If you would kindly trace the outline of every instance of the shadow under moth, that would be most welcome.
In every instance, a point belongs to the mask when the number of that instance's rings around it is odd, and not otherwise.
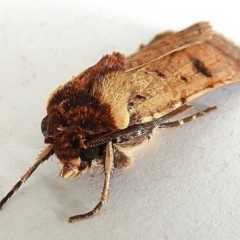
[[[183,112],[189,108],[188,102],[220,86],[228,84],[240,79],[240,48],[221,35],[213,31],[209,24],[205,22],[201,22],[179,32],[168,32],[158,35],[147,45],[141,47],[139,51],[127,57],[117,52],[103,56],[99,62],[81,73],[65,84],[56,89],[49,98],[47,105],[47,114],[41,124],[44,141],[48,145],[38,157],[36,161],[11,190],[0,202],[0,209],[6,202],[32,174],[40,164],[47,160],[51,155],[55,154],[62,164],[61,177],[66,178],[73,178],[86,172],[96,166],[102,166],[105,174],[104,185],[99,203],[90,212],[70,217],[69,222],[85,219],[98,213],[107,200],[111,175],[115,168],[122,169],[128,167],[131,162],[131,154],[134,148],[149,138],[154,129],[175,127],[205,115],[217,107],[211,107],[188,117],[175,121],[170,121],[171,118]]]

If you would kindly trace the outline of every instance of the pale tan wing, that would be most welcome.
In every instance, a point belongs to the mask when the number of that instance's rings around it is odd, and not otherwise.
[[[157,42],[158,36],[154,39],[153,43],[150,44],[142,48],[135,53],[127,57],[125,65],[126,71],[130,71],[137,68],[141,67],[146,64],[161,58],[169,54],[199,43],[206,41],[212,37],[212,29],[208,22],[201,22],[188,27],[188,28],[176,33],[164,34],[160,35],[160,38]]]
[[[161,117],[189,101],[194,99],[203,94],[215,88],[232,82],[240,79],[240,48],[229,41],[219,34],[214,34],[212,38],[206,41],[172,53],[154,61],[153,60],[138,69],[127,72],[132,81],[132,91],[135,91],[133,98],[133,106],[130,112],[130,124],[150,121],[154,118]]]

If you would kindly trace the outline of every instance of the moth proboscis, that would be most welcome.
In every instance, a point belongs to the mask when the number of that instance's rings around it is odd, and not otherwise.
[[[64,178],[72,178],[83,174],[96,166],[103,166],[105,177],[104,185],[100,201],[93,210],[87,213],[74,216],[69,218],[70,222],[85,219],[98,213],[107,200],[111,175],[114,168],[122,169],[130,166],[132,150],[149,138],[153,130],[157,128],[167,128],[176,127],[206,114],[217,107],[212,107],[198,112],[194,115],[170,123],[170,119],[185,111],[190,107],[186,103],[220,86],[228,84],[240,79],[240,48],[219,34],[213,31],[209,24],[205,22],[201,22],[179,32],[168,32],[159,35],[146,46],[142,46],[140,50],[126,58],[120,53],[116,52],[112,54],[103,56],[97,64],[84,71],[62,86],[56,89],[49,98],[47,106],[47,116],[41,121],[42,132],[45,138],[44,142],[49,145],[38,157],[36,161],[11,190],[0,202],[0,209],[6,202],[32,174],[40,164],[47,160],[54,153],[63,165],[60,176]]]

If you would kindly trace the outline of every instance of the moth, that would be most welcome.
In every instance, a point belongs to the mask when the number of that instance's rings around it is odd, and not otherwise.
[[[32,166],[15,185],[12,189],[0,202],[0,209],[6,202],[32,174],[35,170],[54,153],[63,165],[59,175],[64,178],[72,178],[82,175],[96,166],[102,166],[105,174],[104,185],[99,203],[90,212],[70,217],[69,222],[85,219],[98,213],[108,198],[108,194],[111,174],[115,168],[123,169],[131,165],[131,153],[135,148],[149,138],[154,129],[176,127],[193,120],[217,108],[211,107],[185,118],[175,121],[170,121],[171,118],[176,116],[189,108],[188,102],[220,86],[228,84],[240,79],[240,48],[221,35],[213,31],[208,22],[200,22],[179,32],[167,32],[159,35],[147,45],[142,47],[135,53],[125,58],[123,54],[116,52],[105,56],[95,65],[89,68],[55,90],[50,97],[47,104],[47,115],[43,118],[41,126],[44,137],[44,142],[48,145],[38,157],[36,161]]]

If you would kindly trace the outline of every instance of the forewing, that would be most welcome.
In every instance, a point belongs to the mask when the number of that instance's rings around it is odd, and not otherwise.
[[[128,74],[132,80],[132,88],[133,94],[130,124],[150,121],[154,118],[161,117],[182,105],[217,87],[239,80],[240,76],[240,48],[236,46],[219,34],[213,34],[212,38],[206,41],[181,49],[179,48],[174,51],[170,51],[163,56],[155,57],[155,59],[146,58],[147,64],[142,63],[137,69],[129,71]],[[154,49],[159,45],[161,49],[163,40],[154,43]],[[140,60],[135,60],[135,62],[140,62]],[[132,62],[132,56],[129,61]],[[147,47],[151,48],[151,44]],[[175,35],[172,36],[175,40]],[[192,42],[190,40],[186,42]]]
[[[130,71],[141,67],[152,61],[155,61],[169,54],[199,43],[206,41],[212,37],[212,29],[208,22],[201,22],[191,26],[188,28],[176,33],[165,34],[165,33],[158,36],[148,45],[142,48],[135,53],[127,57],[125,65],[126,71]]]

